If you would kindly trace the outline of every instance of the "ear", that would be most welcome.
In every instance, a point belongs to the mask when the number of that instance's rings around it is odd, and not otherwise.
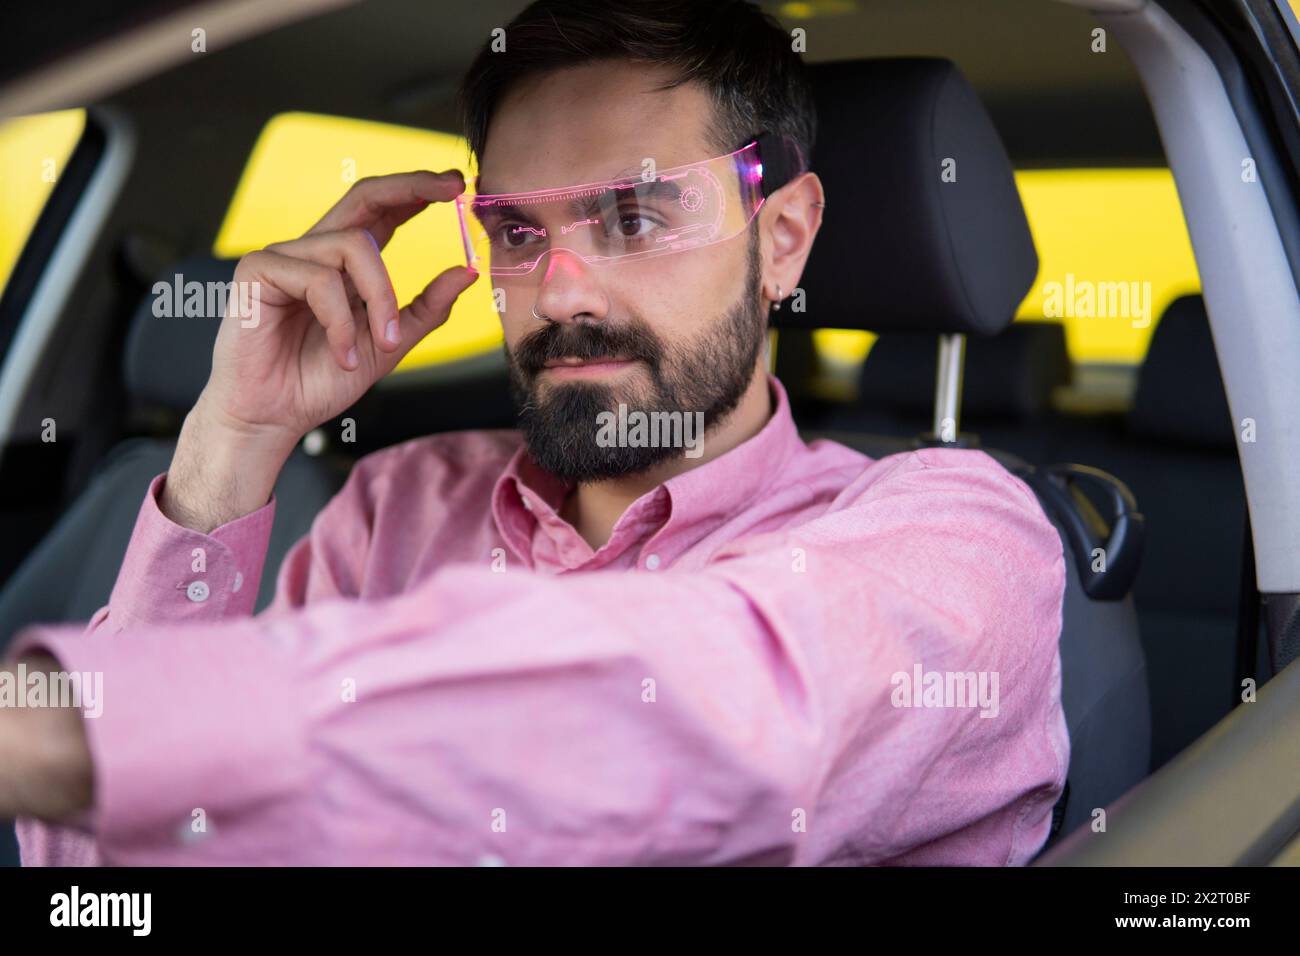
[[[804,172],[769,196],[760,212],[760,236],[762,264],[762,294],[767,301],[775,302],[791,295],[797,287],[823,217],[824,191],[819,178],[814,172]]]

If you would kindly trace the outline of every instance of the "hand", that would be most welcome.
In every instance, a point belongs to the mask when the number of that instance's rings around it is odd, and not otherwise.
[[[397,228],[429,204],[451,200],[465,190],[462,174],[454,170],[439,174],[425,171],[362,179],[304,236],[245,255],[235,268],[235,283],[255,283],[245,305],[255,309],[256,326],[244,327],[250,313],[239,314],[240,295],[234,295],[215,342],[211,376],[196,407],[224,429],[247,435],[272,435],[291,447],[308,431],[347,409],[427,334],[445,322],[456,299],[478,275],[465,267],[452,267],[439,274],[414,301],[399,311],[392,284],[380,254]]]
[[[45,707],[0,708],[0,819],[11,819],[20,815],[37,817],[52,822],[68,821],[91,807],[93,799],[93,769],[82,716],[77,707]],[[59,671],[59,663],[49,656],[32,654],[22,660],[28,674],[38,670],[52,673]],[[0,666],[0,670],[18,674],[15,664]]]
[[[436,277],[415,300],[400,311],[380,252],[398,227],[430,203],[452,200],[464,190],[463,176],[454,170],[441,174],[423,171],[360,180],[303,238],[271,245],[243,257],[234,271],[236,285],[214,347],[212,371],[199,400],[186,418],[160,500],[161,510],[174,522],[205,533],[266,504],[285,461],[304,434],[347,409],[427,334],[445,322],[458,295],[478,277],[466,267],[451,267]]]

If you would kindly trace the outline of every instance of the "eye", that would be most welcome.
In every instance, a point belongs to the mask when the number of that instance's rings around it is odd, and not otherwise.
[[[509,248],[519,248],[527,244],[532,238],[540,238],[545,236],[545,230],[516,223],[504,223],[497,229],[497,237],[502,244]]]
[[[639,212],[626,212],[619,214],[616,225],[619,234],[626,238],[633,238],[646,236],[659,224]]]

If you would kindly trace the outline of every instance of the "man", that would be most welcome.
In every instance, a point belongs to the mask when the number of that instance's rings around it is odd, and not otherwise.
[[[797,159],[810,154],[815,122],[802,66],[779,28],[748,3],[538,1],[507,27],[505,51],[483,50],[464,80],[465,127],[481,173],[471,201],[459,173],[409,173],[360,182],[305,236],[243,257],[235,279],[259,285],[255,327],[229,314],[217,338],[210,381],[185,423],[171,467],[151,484],[112,597],[83,634],[32,628],[16,643],[27,667],[103,674],[102,716],[49,708],[0,713],[0,815],[17,814],[26,863],[333,863],[686,864],[1026,863],[1044,843],[1069,760],[1057,652],[1065,566],[1058,537],[1026,487],[979,451],[924,450],[878,462],[830,442],[800,442],[780,383],[764,371],[767,312],[797,286],[821,221],[822,185]],[[281,466],[302,434],[342,412],[440,322],[476,273],[450,268],[400,312],[379,253],[397,227],[427,204],[460,199],[468,252],[503,293],[502,325],[523,433],[461,433],[419,439],[367,456],[280,567],[274,605],[252,618]],[[611,440],[610,416],[629,412],[705,419],[702,445]]]

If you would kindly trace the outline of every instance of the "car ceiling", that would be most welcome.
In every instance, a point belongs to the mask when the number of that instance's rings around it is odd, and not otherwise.
[[[1160,142],[1135,72],[1123,51],[1111,43],[1107,53],[1091,52],[1094,21],[1088,13],[1048,0],[810,0],[800,4],[762,3],[788,27],[806,29],[806,59],[811,62],[870,56],[937,55],[955,60],[987,103],[1017,165],[1161,164]],[[171,122],[175,127],[222,123],[218,113],[262,120],[282,110],[307,110],[454,130],[453,93],[460,74],[494,27],[504,26],[525,3],[520,0],[476,0],[472,3],[431,3],[426,0],[364,0],[222,47],[220,36],[210,36],[210,53],[185,55],[177,66],[106,97],[132,115]],[[116,27],[136,26],[166,7],[194,13],[194,26],[203,26],[202,5],[149,2],[120,6],[116,22],[101,14],[57,29],[47,13],[25,20],[4,42],[17,49],[28,31],[36,32],[28,47],[54,56]],[[57,47],[39,37],[61,36]],[[790,11],[812,11],[811,17],[790,16]],[[70,5],[55,5],[66,17]]]

